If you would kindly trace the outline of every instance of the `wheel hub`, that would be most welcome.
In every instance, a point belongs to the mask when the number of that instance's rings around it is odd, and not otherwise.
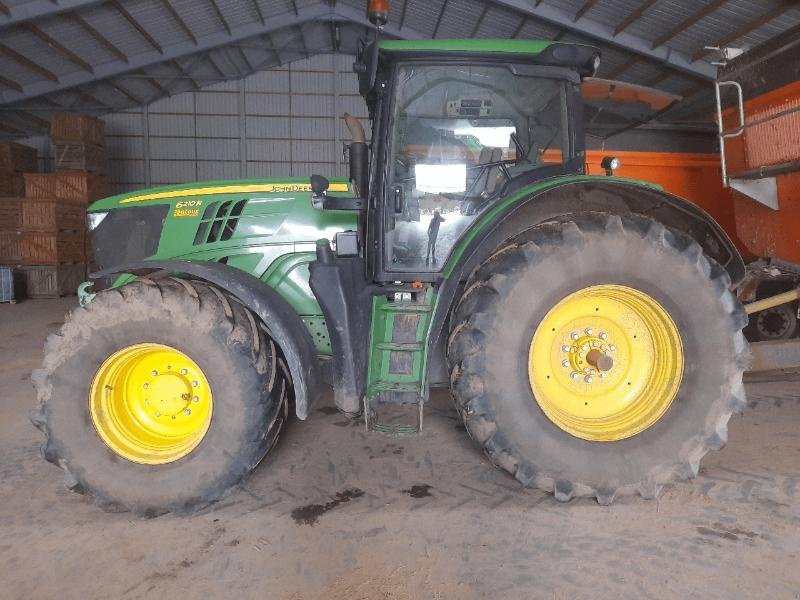
[[[110,449],[127,460],[144,464],[165,464],[186,456],[201,442],[209,427],[213,408],[210,386],[204,373],[192,359],[176,349],[160,344],[137,344],[119,350],[106,359],[96,374],[91,387],[89,403],[90,414],[97,433]]]
[[[577,437],[592,441],[615,441],[633,436],[656,423],[668,409],[680,386],[683,372],[683,349],[678,329],[665,309],[652,297],[632,288],[616,285],[600,285],[579,290],[563,299],[547,313],[537,328],[530,345],[528,371],[532,391],[537,402],[549,419],[561,429]]]
[[[575,379],[583,378],[586,383],[593,383],[596,378],[605,378],[613,367],[613,358],[611,354],[617,348],[608,337],[607,332],[601,331],[595,335],[592,327],[585,327],[581,332],[575,331],[571,332],[569,338],[572,343],[568,344],[563,344],[561,349],[565,357],[562,361],[562,367],[570,370],[570,378]]]

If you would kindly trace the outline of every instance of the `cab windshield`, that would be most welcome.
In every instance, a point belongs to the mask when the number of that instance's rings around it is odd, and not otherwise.
[[[570,158],[567,113],[567,82],[528,74],[533,70],[525,65],[443,65],[399,66],[395,84],[396,100],[392,111],[389,202],[386,213],[385,232],[386,270],[391,271],[422,272],[439,270],[461,234],[474,219],[500,198],[506,182],[523,175],[535,177],[535,172],[547,173]]]

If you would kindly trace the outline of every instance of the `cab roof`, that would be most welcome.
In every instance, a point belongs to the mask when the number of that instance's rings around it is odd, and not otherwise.
[[[530,54],[538,55],[557,42],[541,40],[503,39],[422,39],[420,40],[380,40],[379,45],[380,49],[387,52],[459,52],[492,53]]]

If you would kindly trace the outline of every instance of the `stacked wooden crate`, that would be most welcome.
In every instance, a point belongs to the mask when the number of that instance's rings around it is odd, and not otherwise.
[[[107,154],[105,144],[105,126],[102,120],[75,113],[61,113],[53,113],[51,120],[51,138],[53,150],[54,167],[56,171],[77,171],[90,172],[100,176],[106,175],[107,167]]]
[[[61,112],[52,114],[51,123],[51,137],[55,170],[60,176],[57,183],[57,197],[79,202],[85,205],[106,196],[106,176],[108,163],[105,136],[105,123],[100,119],[74,113]],[[89,240],[86,236],[84,246],[87,266],[93,264]]]
[[[5,198],[0,201],[0,264],[15,265],[25,283],[28,297],[55,297],[75,293],[78,285],[85,279],[88,261],[85,210],[88,204],[105,196],[104,160],[96,162],[96,156],[106,156],[102,143],[103,121],[79,115],[59,112],[53,116],[51,134],[55,155],[56,173],[24,173],[24,198]],[[58,152],[71,144],[73,149],[68,160],[59,160]],[[68,168],[79,165],[83,165],[82,169]]]
[[[21,197],[24,193],[24,172],[38,172],[38,157],[36,149],[18,143],[5,143],[0,145],[0,197]]]

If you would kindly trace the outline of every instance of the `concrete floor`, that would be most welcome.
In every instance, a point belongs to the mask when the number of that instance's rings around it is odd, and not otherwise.
[[[88,499],[64,490],[59,470],[39,458],[40,434],[28,423],[27,414],[35,399],[28,373],[40,363],[43,337],[57,328],[74,298],[0,306],[0,598],[181,598],[338,599],[603,598],[800,598],[800,380],[749,383],[750,409],[732,421],[728,447],[705,458],[698,479],[671,487],[657,502],[626,497],[609,508],[584,499],[563,505],[539,491],[521,490],[509,476],[492,468],[468,439],[444,392],[436,394],[426,410],[426,431],[419,437],[393,438],[366,432],[324,405],[307,421],[290,424],[274,454],[257,469],[244,488],[190,519],[165,516],[150,520],[99,512]],[[305,507],[330,504],[327,513]]]

